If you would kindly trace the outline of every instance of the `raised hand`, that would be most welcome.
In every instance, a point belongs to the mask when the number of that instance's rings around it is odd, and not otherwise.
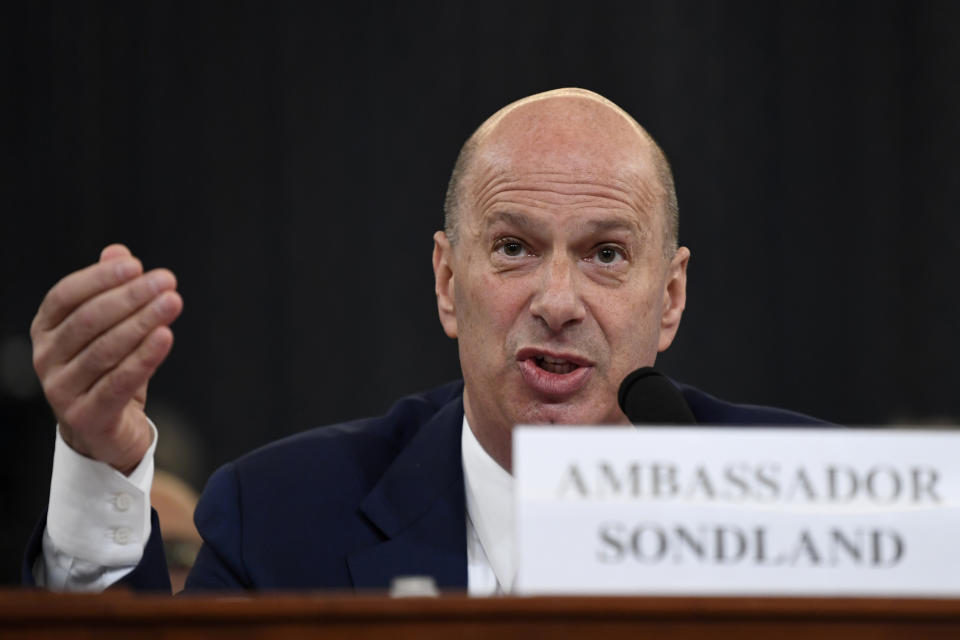
[[[182,299],[176,291],[176,279],[170,270],[156,269],[144,274],[141,263],[123,245],[110,245],[102,251],[99,262],[65,277],[47,293],[31,325],[34,365],[47,399],[58,421],[62,438],[77,452],[110,465],[124,473],[129,473],[137,466],[151,444],[152,433],[144,413],[148,381],[172,348],[173,334],[169,326],[182,310]]]

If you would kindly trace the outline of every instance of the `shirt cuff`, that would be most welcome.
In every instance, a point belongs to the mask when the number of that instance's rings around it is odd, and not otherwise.
[[[57,430],[47,521],[47,532],[53,545],[58,551],[80,560],[104,567],[131,566],[139,562],[151,532],[149,497],[154,473],[154,453],[157,442],[157,428],[150,422],[153,440],[143,459],[128,477],[106,464],[81,455],[67,445]]]

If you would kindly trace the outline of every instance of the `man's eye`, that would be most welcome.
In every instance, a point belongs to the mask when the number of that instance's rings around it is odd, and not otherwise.
[[[614,264],[624,259],[624,256],[622,250],[615,246],[605,245],[596,249],[595,254],[595,258],[598,263],[605,264]]]
[[[503,255],[509,257],[520,257],[526,254],[526,249],[522,242],[512,239],[508,239],[499,243],[496,250]]]

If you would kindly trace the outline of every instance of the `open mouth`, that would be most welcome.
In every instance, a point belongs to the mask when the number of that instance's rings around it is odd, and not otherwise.
[[[550,401],[566,401],[581,391],[587,384],[595,367],[593,362],[577,354],[560,352],[550,353],[535,347],[520,349],[517,355],[519,369],[528,387],[544,398]]]
[[[562,359],[545,356],[539,356],[532,359],[538,367],[553,374],[568,374],[579,368],[579,365]]]

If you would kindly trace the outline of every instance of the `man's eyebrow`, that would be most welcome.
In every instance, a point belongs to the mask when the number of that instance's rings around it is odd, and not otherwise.
[[[582,230],[591,235],[619,232],[637,233],[642,237],[647,236],[643,226],[636,220],[618,217],[616,218],[597,219],[583,221],[581,226]],[[493,212],[486,216],[483,221],[483,227],[487,229],[499,224],[516,228],[526,233],[530,233],[538,229],[540,225],[528,216],[522,213],[501,210]]]

